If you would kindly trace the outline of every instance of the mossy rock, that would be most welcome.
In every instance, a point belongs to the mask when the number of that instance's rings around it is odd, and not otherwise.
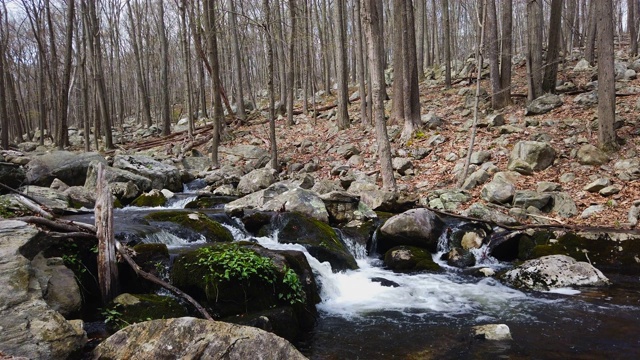
[[[327,224],[315,219],[310,218],[298,213],[292,212],[286,213],[278,213],[277,217],[274,221],[277,225],[279,242],[299,244],[305,247],[310,254],[322,262],[327,261],[331,264],[333,271],[340,271],[359,268],[353,256],[339,238],[334,229]]]
[[[233,241],[233,237],[230,231],[219,223],[213,220],[204,214],[197,212],[173,211],[159,211],[145,215],[145,219],[151,222],[167,222],[179,225],[180,227],[185,228],[202,235],[210,242],[229,242]]]
[[[221,196],[216,196],[200,195],[197,199],[190,202],[185,205],[185,209],[208,209],[215,208],[227,203],[236,199],[235,197]]]
[[[140,207],[156,207],[165,206],[167,202],[167,198],[160,191],[156,191],[152,190],[151,192],[141,195],[134,200],[130,205]]]
[[[239,314],[244,314],[273,308],[279,306],[286,306],[306,302],[306,297],[299,277],[292,266],[276,266],[271,258],[261,255],[251,248],[259,246],[251,243],[244,244],[232,243],[218,243],[179,255],[175,261],[172,269],[171,280],[174,285],[201,301],[211,310],[214,316],[223,317]],[[295,288],[290,286],[292,280],[297,284]]]
[[[438,264],[433,261],[432,253],[424,249],[412,246],[407,246],[403,245],[392,248],[385,253],[384,261],[386,266],[394,272],[419,272],[423,271],[436,272],[442,272],[443,270]]]
[[[135,294],[123,293],[114,299],[103,312],[109,326],[117,330],[132,324],[149,320],[173,318],[183,317],[188,315],[187,311],[174,297],[163,296],[152,294]]]
[[[275,215],[275,212],[269,212],[250,210],[245,210],[241,220],[246,230],[255,235],[262,236],[259,233],[261,229],[267,230],[267,226],[271,223]],[[269,235],[265,233],[264,236]]]

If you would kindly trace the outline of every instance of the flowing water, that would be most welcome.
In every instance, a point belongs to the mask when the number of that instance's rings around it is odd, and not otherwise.
[[[277,231],[267,237],[255,238],[249,236],[239,222],[226,218],[217,211],[208,211],[230,230],[236,240],[251,239],[270,249],[292,249],[304,252],[321,287],[322,302],[318,306],[320,315],[315,328],[308,338],[297,345],[305,355],[313,359],[611,359],[640,359],[640,277],[608,274],[614,285],[601,289],[568,289],[559,293],[542,293],[524,292],[507,287],[495,279],[474,277],[442,264],[448,270],[443,274],[399,274],[385,269],[378,257],[367,256],[366,249],[340,233],[342,239],[355,257],[359,266],[357,270],[334,273],[328,263],[320,263],[300,245],[279,243]],[[140,224],[136,218],[156,209],[127,209],[115,211],[117,233],[136,237],[150,243],[166,243],[173,251],[203,243],[205,239],[181,238],[171,229],[159,229]],[[471,337],[471,326],[503,322],[510,327],[514,341],[487,341]],[[481,248],[476,255],[482,266],[498,269],[510,266],[489,258]],[[175,201],[171,207],[185,206],[186,201]],[[91,214],[75,220],[91,221]],[[433,256],[439,262],[439,253]]]

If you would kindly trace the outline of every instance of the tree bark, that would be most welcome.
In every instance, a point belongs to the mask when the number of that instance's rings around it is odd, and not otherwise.
[[[68,134],[68,126],[67,122],[68,114],[69,87],[71,75],[71,70],[73,51],[73,32],[75,16],[75,0],[69,0],[67,6],[67,16],[65,36],[65,51],[63,67],[63,71],[61,89],[59,100],[60,121],[58,129],[58,149],[62,149],[69,143]]]
[[[499,98],[498,108],[502,108],[511,104],[511,85],[512,63],[512,36],[512,27],[513,17],[512,0],[504,0],[502,3],[502,32],[500,41],[502,50],[501,54],[500,83],[501,92]]]
[[[269,96],[269,122],[270,150],[271,158],[270,160],[272,168],[277,170],[279,168],[278,163],[276,138],[275,123],[275,108],[274,71],[274,60],[271,31],[271,16],[269,4],[269,0],[262,0],[262,6],[265,16],[264,30],[267,38],[266,44],[267,48],[267,81]]]
[[[531,101],[542,95],[542,82],[543,78],[542,74],[543,70],[542,53],[542,42],[543,34],[542,30],[543,10],[543,0],[527,0],[527,69],[528,91],[528,100]]]
[[[160,86],[161,98],[161,107],[162,135],[167,137],[171,132],[171,106],[169,98],[169,70],[168,41],[165,28],[164,15],[164,1],[158,1],[158,31],[160,43],[160,52],[161,64],[160,73],[161,82]]]
[[[634,56],[638,55],[638,42],[637,35],[636,12],[636,8],[638,5],[637,0],[627,0],[628,4],[627,15],[627,23],[630,41],[630,56]]]
[[[220,136],[220,128],[221,124],[224,120],[220,90],[221,86],[219,77],[220,71],[219,66],[215,16],[215,6],[216,0],[204,0],[204,5],[206,33],[208,46],[207,48],[209,61],[211,69],[213,105],[213,122],[212,137],[210,151],[211,160],[214,167],[219,167],[218,151]]]
[[[107,304],[118,295],[118,273],[113,224],[113,204],[112,195],[105,177],[103,164],[99,164],[97,170],[97,190],[98,192],[94,210],[95,214],[96,233],[98,238],[98,280],[100,287],[103,304]]]
[[[381,45],[382,31],[379,20],[382,4],[381,0],[363,0],[362,17],[368,46],[369,66],[371,76],[372,90],[372,99],[373,117],[375,120],[375,131],[383,185],[383,188],[393,191],[397,189],[392,167],[390,145],[387,133],[384,110],[384,70],[381,57],[382,52]]]
[[[618,150],[618,145],[616,141],[616,135],[614,127],[615,115],[615,84],[614,61],[614,43],[613,6],[610,1],[596,1],[595,12],[599,30],[597,39],[598,57],[598,141],[601,147],[607,151]]]
[[[363,38],[361,14],[360,0],[354,1],[355,13],[354,21],[355,25],[356,46],[357,74],[359,89],[358,91],[360,96],[360,114],[362,125],[372,125],[368,114],[367,105],[367,99],[365,87],[365,65],[364,56],[365,50],[363,42]]]
[[[501,102],[500,97],[501,91],[499,54],[498,31],[497,14],[496,9],[495,0],[486,0],[486,10],[487,18],[486,25],[484,30],[485,32],[487,55],[489,61],[491,89],[492,93],[492,105],[493,109],[500,109]]]
[[[190,138],[193,137],[193,133],[195,129],[194,124],[192,93],[191,64],[191,58],[189,48],[190,46],[187,33],[188,31],[186,13],[186,8],[188,4],[186,0],[181,0],[179,5],[180,25],[180,43],[185,64],[183,70],[183,75],[185,83],[184,100],[188,125],[188,133]]]
[[[229,18],[231,30],[231,38],[233,51],[235,72],[233,72],[236,85],[236,115],[243,124],[246,120],[246,113],[244,104],[242,60],[240,51],[236,9],[235,8],[235,0],[229,0],[230,12],[230,16]]]
[[[287,125],[290,126],[294,125],[293,113],[294,99],[294,69],[295,63],[294,59],[295,41],[296,13],[296,0],[289,0],[290,10],[290,23],[291,27],[289,39],[287,79],[287,119]]]
[[[350,124],[349,116],[347,108],[348,104],[348,78],[346,42],[346,27],[344,22],[345,4],[345,0],[335,0],[334,7],[334,26],[336,33],[335,39],[337,78],[338,85],[337,98],[337,111],[336,115],[338,128],[342,130],[349,128]]]
[[[555,89],[556,85],[559,59],[559,53],[561,42],[561,27],[563,3],[563,0],[552,0],[550,14],[551,12],[550,20],[548,41],[546,63],[542,87],[543,92],[555,93]]]
[[[450,39],[451,31],[450,27],[449,8],[449,0],[442,0],[443,21],[444,29],[444,41],[445,73],[445,87],[450,89],[451,85],[451,44]]]
[[[599,0],[591,0],[589,3],[589,15],[585,48],[585,58],[591,65],[595,65],[595,44],[597,36],[598,21],[597,6],[596,4]]]
[[[144,70],[139,40],[140,35],[137,25],[138,21],[134,19],[134,14],[129,0],[126,0],[130,21],[130,41],[133,51],[135,62],[136,63],[135,70],[139,90],[142,109],[142,119],[145,125],[149,128],[152,124],[150,98],[147,83],[144,74]]]

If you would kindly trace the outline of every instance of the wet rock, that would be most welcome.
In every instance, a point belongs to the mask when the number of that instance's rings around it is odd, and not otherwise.
[[[485,185],[482,189],[481,193],[481,197],[485,200],[492,203],[503,204],[511,202],[516,191],[515,186],[519,174],[515,172],[497,172],[494,176],[493,180]]]
[[[152,188],[152,184],[151,180],[145,177],[126,170],[116,168],[107,166],[103,166],[105,179],[110,184],[119,182],[124,183],[132,183],[137,187],[138,191],[150,191]],[[84,186],[90,190],[95,191],[97,184],[97,169],[99,162],[94,161],[89,164],[86,179]],[[114,192],[114,188],[112,188],[112,193]]]
[[[559,288],[575,286],[600,286],[609,284],[609,280],[597,269],[587,262],[578,262],[574,258],[563,255],[551,255],[532,260],[528,260],[516,268],[509,271],[504,275],[503,279],[508,283],[514,286],[539,291],[546,291]]]
[[[453,248],[449,252],[443,256],[447,260],[447,264],[454,267],[463,268],[474,266],[476,262],[475,256],[468,250]]]
[[[89,165],[93,161],[98,161],[106,165],[106,161],[103,156],[95,152],[77,154],[66,151],[55,151],[44,155],[33,158],[26,166],[26,179],[28,184],[42,186],[50,186],[53,180],[56,178],[71,186],[78,185],[83,185],[85,182]]]
[[[142,194],[134,200],[131,204],[132,206],[145,207],[155,207],[164,206],[167,201],[167,197],[160,191],[156,189],[152,189],[150,192]]]
[[[175,225],[168,229],[180,234],[186,239],[200,240],[202,235],[210,242],[229,242],[233,241],[233,237],[229,230],[217,222],[202,213],[197,212],[175,211],[163,211],[161,212],[155,212],[148,214],[144,217],[147,221],[151,222],[162,228],[168,228],[167,223]]]
[[[607,163],[609,160],[609,158],[605,152],[590,144],[585,144],[579,148],[577,153],[576,158],[579,163],[583,165],[601,165]]]
[[[407,272],[430,271],[440,271],[442,270],[439,265],[434,262],[431,253],[424,249],[412,246],[397,246],[386,251],[384,259],[385,265],[394,272]]]
[[[114,158],[113,167],[125,170],[144,177],[151,180],[151,187],[158,190],[166,188],[174,192],[181,192],[183,188],[180,172],[175,166],[166,164],[147,156],[137,155],[116,155]]]
[[[187,310],[176,299],[172,297],[153,294],[136,294],[124,293],[117,296],[106,308],[106,309],[118,314],[113,317],[110,326],[118,330],[130,325],[156,319],[178,318],[187,316]]]
[[[258,209],[262,211],[288,211],[297,212],[304,215],[323,222],[328,223],[329,219],[329,214],[322,199],[315,193],[309,190],[299,188],[295,188],[278,195],[261,206]]]
[[[167,349],[171,349],[171,356],[175,358],[215,358],[223,354],[230,359],[245,359],[254,358],[258,353],[262,359],[282,359],[301,360],[306,358],[287,341],[275,335],[256,328],[208,320],[187,317],[174,319],[157,320],[140,323],[123,329],[102,342],[93,352],[94,358],[109,359],[124,359],[128,358],[161,359],[167,357]]]
[[[559,95],[551,94],[546,94],[539,97],[534,100],[527,106],[526,110],[525,115],[537,115],[546,113],[550,111],[555,108],[560,107],[563,103]]]
[[[378,277],[374,277],[370,279],[372,281],[370,282],[375,282],[379,283],[383,286],[388,287],[400,287],[400,285],[399,284],[395,282],[384,278]]]
[[[489,324],[485,325],[474,326],[472,329],[472,333],[475,338],[487,340],[500,341],[513,340],[510,331],[509,327],[505,324]]]
[[[61,314],[50,307],[43,298],[43,291],[32,267],[31,261],[22,254],[22,249],[29,246],[43,236],[37,229],[23,222],[10,220],[0,220],[0,255],[3,259],[0,265],[0,297],[0,348],[4,354],[19,357],[24,357],[34,359],[64,359],[81,350],[87,340],[80,320],[67,321]]]
[[[244,195],[253,193],[259,190],[264,189],[276,182],[275,175],[275,171],[272,169],[256,169],[245,175],[241,178],[238,184],[237,189],[240,194]]]
[[[519,141],[514,147],[510,155],[510,163],[518,159],[530,164],[532,169],[535,171],[540,171],[545,169],[552,165],[557,153],[548,143],[533,141]]]
[[[378,238],[378,249],[385,251],[397,245],[405,245],[416,246],[436,252],[438,238],[442,230],[443,224],[442,220],[432,211],[422,208],[409,210],[394,216],[387,220],[380,230]]]

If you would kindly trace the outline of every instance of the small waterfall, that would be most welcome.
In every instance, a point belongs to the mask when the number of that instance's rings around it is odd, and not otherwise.
[[[176,195],[174,197],[168,200],[167,205],[163,208],[174,209],[184,209],[187,204],[197,199],[199,197],[196,195],[184,196],[180,196]]]
[[[350,253],[356,259],[365,259],[367,256],[367,251],[366,247],[359,243],[354,239],[349,236],[339,229],[333,228],[339,237]]]
[[[206,238],[200,234],[200,239],[195,241],[189,241],[163,230],[160,230],[155,232],[147,234],[143,239],[142,243],[157,244],[166,244],[168,248],[182,247],[197,244],[202,244],[206,243]]]

